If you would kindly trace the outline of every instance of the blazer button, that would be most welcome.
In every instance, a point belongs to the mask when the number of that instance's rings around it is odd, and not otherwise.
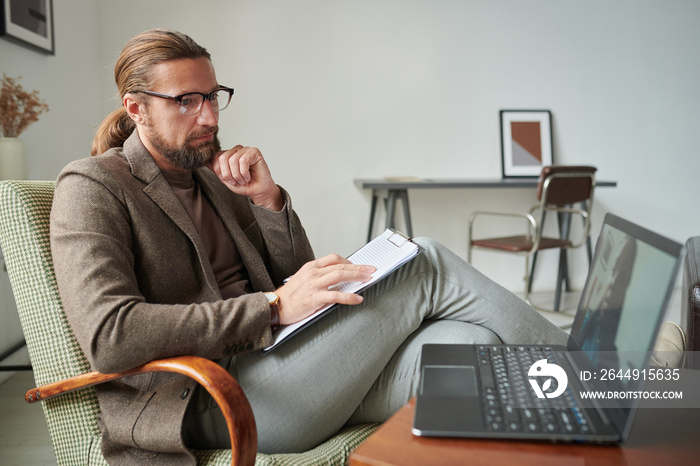
[[[254,347],[254,344],[251,342],[249,342],[245,344],[245,350],[248,351],[252,351]]]
[[[226,347],[224,350],[224,354],[228,356],[232,355],[233,351],[233,348],[231,347]]]
[[[237,347],[237,354],[241,354],[241,353],[245,352],[246,347],[244,347],[246,346],[242,344]]]
[[[182,392],[181,393],[180,398],[184,400],[188,396],[189,392],[189,388],[184,388]]]

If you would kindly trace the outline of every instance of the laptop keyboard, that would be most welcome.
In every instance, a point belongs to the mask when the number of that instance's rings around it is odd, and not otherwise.
[[[567,387],[566,391],[556,398],[538,398],[528,380],[528,370],[537,360],[546,359],[550,363],[556,364],[553,351],[548,347],[504,346],[478,346],[477,351],[482,388],[482,401],[484,408],[485,424],[491,432],[512,432],[554,434],[586,434],[591,432],[591,427],[585,413],[580,407],[571,390]]]

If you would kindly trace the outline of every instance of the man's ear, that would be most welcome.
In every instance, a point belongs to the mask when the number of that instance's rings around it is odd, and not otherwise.
[[[123,104],[126,111],[130,118],[138,125],[143,124],[145,119],[144,111],[145,107],[143,103],[138,100],[133,94],[127,93],[123,99]]]

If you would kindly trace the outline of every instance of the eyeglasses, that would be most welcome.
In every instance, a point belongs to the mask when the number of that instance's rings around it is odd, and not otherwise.
[[[177,96],[150,91],[140,90],[131,92],[140,93],[166,99],[172,100],[178,103],[180,113],[184,115],[195,115],[199,113],[205,100],[209,100],[214,112],[218,112],[227,108],[234,92],[233,88],[221,87],[208,94],[194,92],[178,95]]]

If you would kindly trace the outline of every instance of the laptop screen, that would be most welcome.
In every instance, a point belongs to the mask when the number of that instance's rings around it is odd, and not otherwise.
[[[571,332],[569,350],[583,351],[594,368],[636,369],[640,370],[646,367],[648,353],[652,350],[660,324],[665,312],[677,275],[681,245],[619,218],[608,214],[599,237],[595,256],[580,300],[579,307]],[[611,360],[610,354],[615,354],[615,360]]]
[[[647,368],[660,326],[673,291],[681,261],[682,245],[608,213],[599,237],[595,253],[572,328],[568,344],[569,353],[579,366],[586,366],[594,372],[601,373],[601,369],[612,369],[621,375],[638,373]],[[633,407],[639,403],[620,402],[617,408],[606,411],[615,428],[626,438],[631,428]],[[587,383],[598,389],[636,390],[644,383],[643,378],[623,377],[610,381],[593,380]]]

